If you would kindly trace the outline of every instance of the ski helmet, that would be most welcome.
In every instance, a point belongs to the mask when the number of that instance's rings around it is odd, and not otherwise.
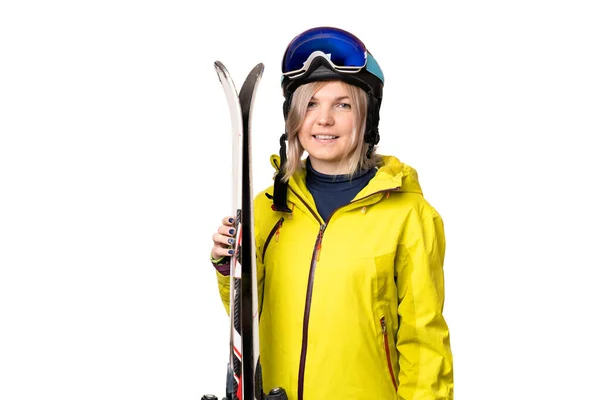
[[[293,94],[298,87],[309,82],[332,80],[341,80],[349,84],[359,87],[365,91],[368,99],[366,128],[364,141],[368,144],[367,158],[371,155],[375,145],[379,142],[378,124],[384,81],[383,73],[377,62],[361,40],[349,32],[335,27],[324,26],[313,28],[305,31],[296,36],[287,47],[282,60],[282,74],[281,83],[284,97],[283,112],[286,121],[290,109]],[[281,166],[275,180],[274,209],[282,211],[289,211],[286,204],[287,184],[282,182],[283,168],[286,161],[285,141],[287,137],[287,132],[280,137],[280,150]]]
[[[282,62],[282,88],[285,99],[283,107],[284,116],[287,120],[293,94],[298,87],[309,82],[329,80],[341,80],[361,88],[367,93],[368,103],[367,122],[365,140],[369,145],[369,155],[379,140],[378,126],[384,81],[383,73],[377,62],[360,39],[351,33],[341,29],[332,27],[316,27],[303,32],[296,36],[289,44],[284,54]]]

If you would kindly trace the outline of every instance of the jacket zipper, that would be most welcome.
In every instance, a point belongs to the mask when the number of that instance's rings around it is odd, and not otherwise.
[[[298,380],[298,400],[304,400],[303,395],[308,339],[308,329],[312,296],[314,275],[317,261],[319,260],[323,235],[329,220],[321,224],[321,219],[317,213],[305,202],[303,198],[296,193],[293,189],[289,189],[307,208],[319,223],[320,227],[316,242],[313,251],[309,275],[305,305],[303,324],[303,331]],[[386,190],[377,191],[347,204],[351,204],[360,201],[377,194],[392,191],[399,190],[399,187]],[[391,367],[391,362],[389,356],[389,347],[386,340],[386,344],[388,351],[388,359],[389,367]],[[395,387],[397,388],[393,374],[393,369],[391,374]],[[332,215],[338,210],[336,209],[330,214]]]
[[[280,228],[282,227],[284,221],[284,217],[281,217],[274,226],[269,234],[266,239],[262,254],[262,259],[264,263],[264,259],[266,252],[266,251],[271,240],[272,240],[274,236],[275,238],[276,243],[278,240]]]
[[[303,395],[305,371],[308,340],[308,331],[313,287],[314,277],[316,266],[319,256],[323,235],[327,225],[323,223],[320,227],[316,242],[313,251],[309,275],[305,306],[304,312],[303,327],[302,344],[298,380],[298,400],[303,400]]]
[[[274,236],[277,243],[280,229],[282,226],[284,221],[284,217],[281,217],[274,226],[271,230],[265,241],[264,247],[262,253],[262,260],[264,265],[264,260],[267,248]],[[260,304],[261,306],[259,310],[259,318],[261,317],[264,303],[264,290],[263,290],[261,299]]]
[[[383,339],[385,351],[387,362],[388,369],[393,385],[397,393],[398,388],[392,364],[390,348],[389,343],[387,329],[387,325],[385,320],[385,316],[380,317],[381,330],[382,328]]]
[[[308,330],[313,287],[314,276],[317,262],[319,257],[323,235],[327,225],[326,223],[322,223],[318,214],[306,203],[302,197],[298,195],[295,191],[290,188],[289,189],[306,207],[317,221],[320,226],[315,245],[313,249],[309,274],[305,304],[303,323],[303,328],[302,341],[298,377],[298,400],[303,400],[305,369],[308,340]]]

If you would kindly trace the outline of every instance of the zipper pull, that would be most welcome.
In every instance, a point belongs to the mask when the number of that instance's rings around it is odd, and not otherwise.
[[[283,224],[284,219],[285,218],[281,217],[278,222],[277,225],[277,229],[275,233],[275,242],[278,242],[280,231],[281,228]]]
[[[385,316],[384,316],[380,318],[380,323],[382,328],[382,332],[384,335],[387,334],[387,326],[385,320]]]
[[[322,244],[323,233],[325,229],[326,225],[327,224],[322,224],[324,225],[321,225],[319,233],[317,246],[316,253],[316,261],[319,261]]]

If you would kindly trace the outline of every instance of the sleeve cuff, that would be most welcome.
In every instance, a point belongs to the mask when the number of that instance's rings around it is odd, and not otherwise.
[[[214,259],[211,254],[210,258],[211,262],[214,267],[221,275],[225,276],[229,276],[230,274],[230,263],[231,257],[223,256],[217,259]]]

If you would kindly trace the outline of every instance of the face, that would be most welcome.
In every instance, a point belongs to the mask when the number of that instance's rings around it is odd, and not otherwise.
[[[355,149],[350,147],[354,129],[355,116],[354,109],[356,105],[352,103],[349,91],[346,86],[337,81],[327,83],[315,93],[308,105],[306,115],[298,134],[299,141],[308,154],[312,165],[318,172],[331,175],[348,173],[348,167],[339,162]]]

